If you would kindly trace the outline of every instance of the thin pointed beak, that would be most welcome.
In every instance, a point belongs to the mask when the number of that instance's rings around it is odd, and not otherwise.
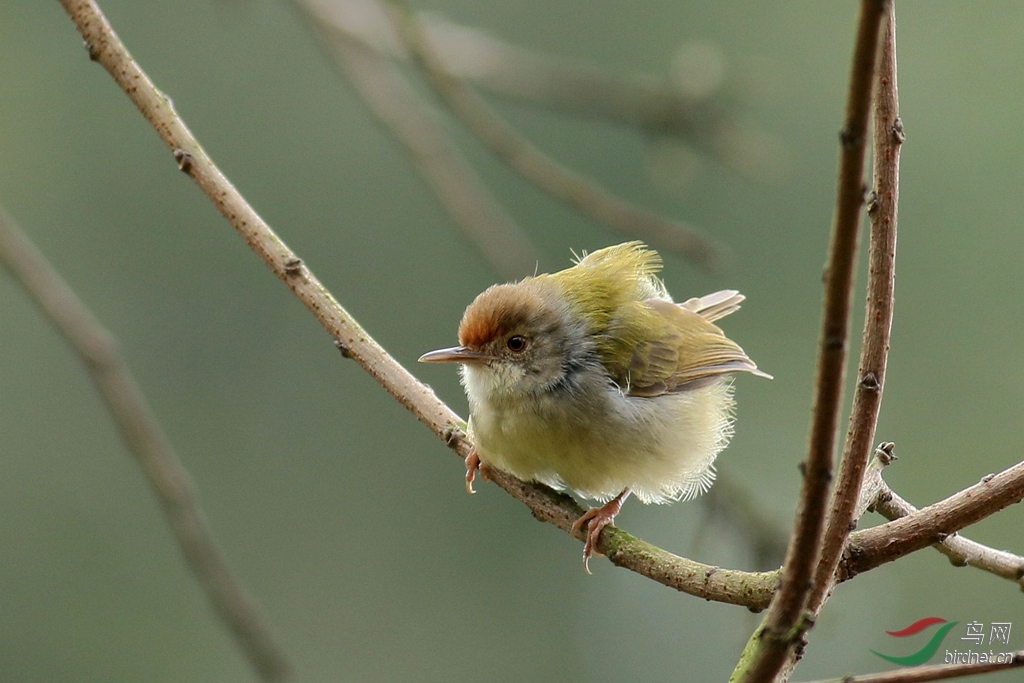
[[[444,362],[467,363],[477,363],[492,359],[491,356],[474,350],[466,346],[458,346],[432,351],[427,353],[418,358],[419,362]]]

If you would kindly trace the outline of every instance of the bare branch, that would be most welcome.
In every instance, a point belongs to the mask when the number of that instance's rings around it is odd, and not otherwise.
[[[1008,552],[994,549],[954,533],[946,536],[944,540],[932,545],[940,552],[946,555],[954,566],[973,566],[1015,582],[1024,590],[1024,557]],[[882,477],[882,472],[895,458],[893,451],[894,443],[880,444],[866,470],[860,498],[857,505],[855,518],[859,519],[868,510],[876,511],[891,521],[919,512],[917,508],[902,498],[889,487]],[[844,581],[854,577],[844,571],[836,580]]]
[[[890,1],[886,26],[881,43],[874,99],[873,193],[869,202],[870,238],[866,309],[857,382],[844,451],[840,463],[837,482],[831,500],[831,507],[808,609],[817,614],[834,585],[834,575],[848,537],[856,525],[855,509],[874,440],[884,385],[893,311],[897,226],[899,166],[900,149],[904,138],[898,114],[895,7]]]
[[[954,533],[1024,499],[1024,461],[997,474],[986,476],[980,483],[962,490],[943,500],[884,524],[852,533],[840,567],[843,580],[926,547],[947,540]],[[1022,571],[1018,564],[1015,571]],[[1017,575],[1014,580],[1022,578]]]
[[[179,168],[191,177],[251,248],[320,322],[344,356],[355,360],[379,384],[464,459],[471,447],[463,432],[466,423],[373,340],[296,255],[246,201],[214,163],[174,109],[169,98],[158,89],[134,61],[93,0],[61,0],[83,38],[90,56],[106,69],[172,151]],[[754,609],[762,608],[768,601],[776,583],[771,573],[711,572],[708,566],[648,550],[654,548],[609,525],[597,549],[618,563],[670,586],[710,600],[735,603],[749,594],[749,602],[741,603]],[[496,483],[528,506],[537,518],[568,530],[583,511],[572,499],[541,485],[524,483],[496,470],[489,475]],[[748,582],[750,587],[724,582],[723,578]]]
[[[614,526],[607,526],[602,534],[599,549],[615,565],[631,570],[678,591],[710,600],[744,606],[755,612],[767,607],[776,588],[779,572],[746,572],[715,567],[677,556],[633,536]],[[528,506],[536,519],[553,525],[571,534],[573,523],[584,511],[572,497],[538,484],[521,482],[510,475],[497,470],[487,470],[487,477]],[[575,536],[580,540],[585,539],[585,531],[578,531]]]
[[[387,0],[393,8],[403,41],[422,67],[427,80],[437,94],[477,139],[514,170],[537,187],[578,210],[585,215],[631,237],[639,237],[665,249],[679,253],[706,268],[713,268],[721,257],[721,250],[712,241],[680,222],[668,219],[614,197],[598,185],[552,160],[522,137],[475,93],[450,75],[432,52],[419,22],[400,0]]]
[[[879,36],[885,5],[882,0],[862,0],[850,76],[844,125],[840,134],[841,152],[836,201],[825,278],[825,291],[808,456],[801,468],[804,478],[795,522],[778,592],[761,626],[752,637],[733,674],[733,679],[750,683],[773,680],[803,640],[803,635],[812,624],[812,617],[804,612],[821,546],[842,392],[854,267],[863,199],[863,175],[868,123]]]
[[[817,681],[810,683],[920,683],[957,678],[1013,669],[1024,666],[1024,650],[1013,652],[1006,661],[983,663],[925,665],[899,669],[887,672],[843,677],[833,679]]]
[[[942,541],[932,546],[947,557],[954,566],[971,566],[1015,582],[1024,592],[1024,556],[1018,555],[989,547],[955,533],[948,536]],[[875,510],[891,521],[918,512],[918,509],[897,494],[879,477],[881,484],[878,494],[877,502],[874,506]]]
[[[330,61],[351,83],[369,109],[403,147],[435,196],[468,238],[504,278],[517,279],[532,272],[536,265],[538,252],[524,231],[502,208],[495,198],[479,181],[438,120],[436,111],[422,99],[392,62],[352,38],[352,33],[340,30],[326,16],[336,16],[345,6],[337,5],[329,9],[321,3],[310,0],[293,0],[293,4]],[[373,10],[373,4],[361,0],[353,5],[366,5],[365,10]],[[386,17],[381,13],[381,20],[387,22]]]
[[[214,538],[197,499],[191,479],[152,412],[119,351],[117,343],[6,212],[0,206],[0,260],[81,359],[117,426],[125,443],[159,501],[164,515],[188,567],[202,588],[213,610],[235,637],[238,645],[262,679],[269,682],[284,681],[290,677],[290,667],[283,649],[273,636],[266,618],[243,587]]]

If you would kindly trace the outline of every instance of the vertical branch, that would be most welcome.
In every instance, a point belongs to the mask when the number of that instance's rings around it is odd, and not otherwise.
[[[121,433],[123,439],[160,503],[166,520],[187,564],[217,615],[234,635],[239,646],[263,681],[271,682],[288,680],[290,667],[284,652],[274,639],[264,616],[234,574],[212,535],[195,494],[190,477],[154,416],[118,350],[117,343],[8,215],[0,207],[0,260],[82,360]]]
[[[845,365],[853,274],[863,199],[863,175],[870,106],[880,28],[885,6],[884,0],[862,0],[860,10],[843,128],[840,135],[841,151],[835,211],[833,217],[827,265],[824,275],[825,289],[813,408],[807,458],[801,465],[803,480],[797,513],[778,592],[761,625],[751,638],[731,679],[749,683],[773,680],[791,655],[798,656],[804,633],[812,625],[804,611],[818,560],[829,492]]]
[[[873,188],[868,207],[870,225],[869,268],[866,309],[857,384],[845,446],[831,503],[831,509],[808,608],[816,613],[824,603],[835,581],[834,574],[852,526],[856,524],[855,509],[874,439],[884,383],[893,309],[898,199],[899,156],[904,136],[902,124],[899,118],[895,42],[895,7],[891,1],[880,51],[873,118]]]

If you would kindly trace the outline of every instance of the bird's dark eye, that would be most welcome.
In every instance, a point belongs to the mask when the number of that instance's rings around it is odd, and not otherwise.
[[[509,350],[515,353],[519,353],[525,350],[528,345],[528,341],[526,337],[519,335],[514,335],[507,340],[506,345]]]

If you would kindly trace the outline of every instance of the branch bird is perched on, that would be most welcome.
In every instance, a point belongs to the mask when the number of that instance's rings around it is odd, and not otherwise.
[[[636,241],[592,252],[566,270],[490,287],[469,304],[459,328],[459,346],[426,353],[420,362],[459,362],[470,407],[469,435],[474,446],[466,461],[468,490],[481,463],[521,478],[564,488],[606,504],[589,510],[573,526],[577,531],[588,525],[584,555],[585,564],[593,553],[601,531],[614,518],[631,492],[647,504],[694,498],[708,489],[714,480],[713,462],[733,434],[731,373],[746,372],[770,378],[712,322],[737,310],[745,297],[729,289],[675,304],[656,274],[661,269],[660,255]]]

